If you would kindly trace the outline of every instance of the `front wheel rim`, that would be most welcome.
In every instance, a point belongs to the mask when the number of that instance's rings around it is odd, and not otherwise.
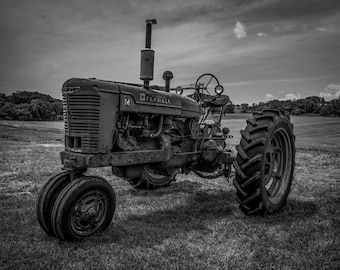
[[[72,229],[77,235],[82,236],[87,236],[92,234],[101,228],[106,218],[107,212],[107,204],[108,204],[106,196],[100,191],[90,191],[82,196],[76,203],[71,214],[71,225]]]
[[[281,128],[274,132],[269,146],[265,154],[264,171],[264,187],[269,200],[271,204],[276,204],[280,203],[286,194],[289,187],[291,177],[292,163],[293,158],[292,145],[290,137],[286,130]]]

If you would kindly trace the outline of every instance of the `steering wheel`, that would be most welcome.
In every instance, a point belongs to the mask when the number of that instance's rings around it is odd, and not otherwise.
[[[214,99],[216,98],[211,95],[214,94],[215,89],[220,86],[219,82],[216,76],[210,73],[206,73],[201,75],[200,75],[196,81],[195,86],[195,94],[194,99],[199,102],[209,99]]]
[[[220,85],[218,80],[215,75],[214,75],[210,73],[205,73],[198,77],[195,84],[195,89],[198,90],[199,93],[205,94],[210,96],[213,94],[216,87],[216,86]]]

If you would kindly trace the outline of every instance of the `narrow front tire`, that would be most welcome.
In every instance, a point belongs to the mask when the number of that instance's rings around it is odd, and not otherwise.
[[[110,224],[114,214],[116,206],[116,200],[114,191],[109,183],[100,177],[94,176],[84,176],[73,181],[65,187],[58,197],[54,205],[51,218],[52,227],[55,235],[62,240],[79,240],[94,234],[99,231],[105,230]]]
[[[36,203],[36,213],[37,219],[42,229],[50,236],[55,236],[52,228],[51,219],[51,215],[53,207],[57,198],[64,188],[64,187],[68,185],[71,181],[70,173],[66,172],[61,172],[48,180],[43,187],[40,193]]]

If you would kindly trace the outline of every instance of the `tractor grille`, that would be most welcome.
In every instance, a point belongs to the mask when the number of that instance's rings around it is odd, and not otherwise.
[[[93,95],[77,94],[75,95],[63,95],[63,110],[66,139],[65,141],[67,146],[71,148],[86,150],[94,150],[98,148],[99,138],[100,104],[101,104],[100,95]]]

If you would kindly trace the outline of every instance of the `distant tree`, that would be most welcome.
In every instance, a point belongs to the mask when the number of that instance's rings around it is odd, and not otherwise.
[[[292,110],[291,113],[293,115],[301,115],[303,111],[299,108],[296,108]]]
[[[25,121],[34,120],[46,120],[44,121],[53,120],[62,120],[63,114],[62,101],[53,98],[47,95],[36,92],[30,92],[25,91],[21,92],[17,92],[9,96],[2,94],[0,96],[0,119],[7,120],[21,120]]]
[[[321,116],[331,116],[331,112],[332,113],[330,108],[329,106],[325,106],[321,108],[320,113]]]
[[[234,112],[234,107],[235,105],[231,103],[226,105],[225,105],[223,109],[223,113],[225,114],[234,113],[235,111]]]
[[[241,111],[239,112],[243,113],[247,113],[249,109],[249,107],[247,103],[242,103],[241,106]]]
[[[57,100],[48,95],[39,93],[39,92],[18,91],[17,91],[10,96],[8,97],[11,102],[15,104],[28,103],[32,102],[31,101],[36,99],[41,100],[47,102],[53,102]]]
[[[9,101],[5,94],[4,93],[0,93],[0,102],[8,102]]]

